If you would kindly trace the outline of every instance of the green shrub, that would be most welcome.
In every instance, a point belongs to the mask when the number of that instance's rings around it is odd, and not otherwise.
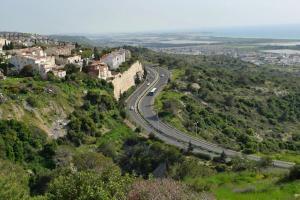
[[[38,100],[35,98],[31,96],[30,95],[27,99],[26,97],[26,101],[31,107],[35,108],[39,106]]]

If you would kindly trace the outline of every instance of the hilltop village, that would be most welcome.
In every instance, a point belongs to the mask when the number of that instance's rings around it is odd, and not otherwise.
[[[1,69],[0,74],[0,79],[4,79],[8,76],[13,75],[25,75],[32,72],[39,75],[43,79],[47,79],[53,76],[60,79],[64,79],[68,73],[68,69],[73,68],[72,70],[75,70],[86,73],[92,77],[105,80],[112,83],[114,87],[114,95],[116,99],[119,99],[120,95],[127,91],[130,87],[134,86],[137,79],[142,79],[144,72],[142,65],[134,56],[132,56],[130,51],[122,48],[116,49],[106,49],[101,51],[96,48],[92,48],[82,47],[78,44],[67,42],[61,42],[50,39],[44,36],[23,34],[19,33],[2,33],[0,36],[0,52],[2,63],[7,62],[10,70],[6,69]]]

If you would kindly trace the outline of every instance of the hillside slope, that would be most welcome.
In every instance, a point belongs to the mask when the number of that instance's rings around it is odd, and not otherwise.
[[[80,87],[79,88],[74,84],[68,84],[60,82],[48,82],[40,80],[35,80],[31,78],[9,78],[1,82],[0,89],[1,96],[0,111],[0,119],[15,119],[40,128],[46,132],[49,136],[54,137],[62,136],[65,132],[63,126],[67,123],[67,118],[71,112],[73,112],[74,108],[82,103],[82,98],[84,89]]]

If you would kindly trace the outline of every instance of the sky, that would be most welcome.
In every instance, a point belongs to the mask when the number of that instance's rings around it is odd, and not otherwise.
[[[134,32],[165,31],[200,30],[212,28],[260,26],[269,25],[300,24],[300,0],[47,0],[0,0],[1,9],[0,14],[0,31],[8,31],[31,32],[43,34],[56,34],[77,33],[94,34],[118,32]]]

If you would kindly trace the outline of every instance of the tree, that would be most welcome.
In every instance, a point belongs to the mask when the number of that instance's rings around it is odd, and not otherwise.
[[[288,177],[289,180],[299,180],[300,178],[300,165],[298,164],[294,166],[290,171]]]
[[[12,42],[11,41],[8,45],[5,39],[5,43],[2,49],[5,50],[10,50],[14,49],[14,46]]]
[[[229,106],[233,106],[234,104],[234,97],[232,95],[228,95],[230,96],[227,96],[224,98],[225,102],[224,101],[225,105]]]
[[[187,157],[183,162],[177,163],[174,165],[170,167],[169,174],[171,177],[177,180],[183,180],[186,178],[203,177],[207,177],[212,175],[216,172],[212,169],[204,165],[202,164],[204,163],[199,162],[199,159],[191,157]]]
[[[109,143],[105,143],[101,144],[98,148],[98,151],[104,154],[104,155],[113,159],[115,159],[117,155],[116,145],[112,142],[107,142]]]
[[[95,61],[96,60],[100,60],[100,55],[99,51],[95,46],[94,48],[94,52],[93,50],[94,56]]]
[[[50,184],[49,189],[48,195],[50,200],[70,199],[75,200],[86,200],[90,199],[109,200],[111,196],[104,188],[105,186],[100,177],[96,174],[89,172],[78,172],[80,173],[71,174],[67,176],[61,176],[57,178]]]
[[[66,66],[65,64],[65,69],[68,75],[69,74],[78,73],[80,70],[80,66],[79,66],[75,64],[67,64]]]
[[[31,65],[28,65],[24,66],[21,70],[19,74],[25,77],[33,77],[35,75],[34,71],[34,67]]]
[[[238,157],[233,157],[235,158],[232,158],[230,163],[232,167],[232,170],[236,172],[248,170],[254,170],[255,168],[255,162],[253,161],[248,160],[250,159]]]
[[[8,46],[9,49],[7,50],[11,50],[15,48],[14,47],[13,42],[10,42]]]
[[[22,163],[23,161],[32,162],[38,160],[42,161],[41,156],[39,152],[46,143],[46,134],[39,129],[34,127],[30,127],[23,123],[13,120],[0,120],[0,143],[4,144],[5,158],[14,161]]]
[[[28,174],[23,168],[19,166],[4,160],[0,160],[0,186],[1,184],[0,191],[0,195],[1,199],[17,200],[24,199],[29,199],[29,188],[28,186],[29,182],[29,178]]]
[[[92,54],[93,54],[93,50],[89,49],[85,49],[87,50],[83,50],[83,53],[82,51],[81,55],[83,59],[86,58],[91,58]]]
[[[261,168],[269,167],[273,165],[273,162],[271,158],[269,157],[263,157],[259,160],[261,161],[258,161],[258,166]]]
[[[26,103],[27,101],[28,105],[34,108],[38,107],[39,103],[38,103],[37,99],[31,96],[30,96],[26,98]]]
[[[227,162],[228,157],[225,152],[226,151],[223,151],[220,156],[220,162],[225,163]]]
[[[5,41],[3,48],[2,46],[3,50],[8,50],[8,46],[6,40]]]
[[[135,80],[134,78],[135,82],[135,84],[138,85],[141,83],[141,78],[140,80],[139,76],[135,76]]]
[[[141,127],[137,127],[135,130],[136,133],[141,133]]]
[[[139,175],[146,177],[156,169],[160,164],[165,163],[168,165],[171,165],[178,162],[182,162],[183,157],[179,150],[173,147],[166,145],[164,145],[160,142],[154,141],[154,142],[144,139],[134,137],[136,138],[130,138],[125,142],[126,150],[119,160],[119,164],[123,170],[129,172],[133,172],[133,171]]]
[[[50,70],[47,74],[47,80],[50,81],[59,81],[59,78],[55,76],[53,72],[51,71]]]
[[[189,141],[187,151],[188,153],[192,152],[194,148],[193,147],[191,141]]]
[[[84,73],[88,73],[88,69],[89,71],[86,59],[83,59],[82,70]]]
[[[119,170],[111,169],[113,170],[107,170],[101,173],[89,171],[84,171],[60,176],[54,179],[50,184],[49,189],[47,195],[50,200],[57,200],[66,199],[75,200],[112,200],[110,199],[119,200],[125,200],[127,195],[128,188],[132,180],[128,175],[122,176]]]
[[[74,156],[73,160],[74,164],[74,167],[76,167],[78,171],[82,171],[91,170],[98,172],[102,172],[109,169],[115,168],[117,167],[113,164],[112,160],[106,157],[100,153],[92,152],[85,152],[87,153],[82,153]]]
[[[75,46],[76,50],[77,49],[81,47],[76,41]]]

